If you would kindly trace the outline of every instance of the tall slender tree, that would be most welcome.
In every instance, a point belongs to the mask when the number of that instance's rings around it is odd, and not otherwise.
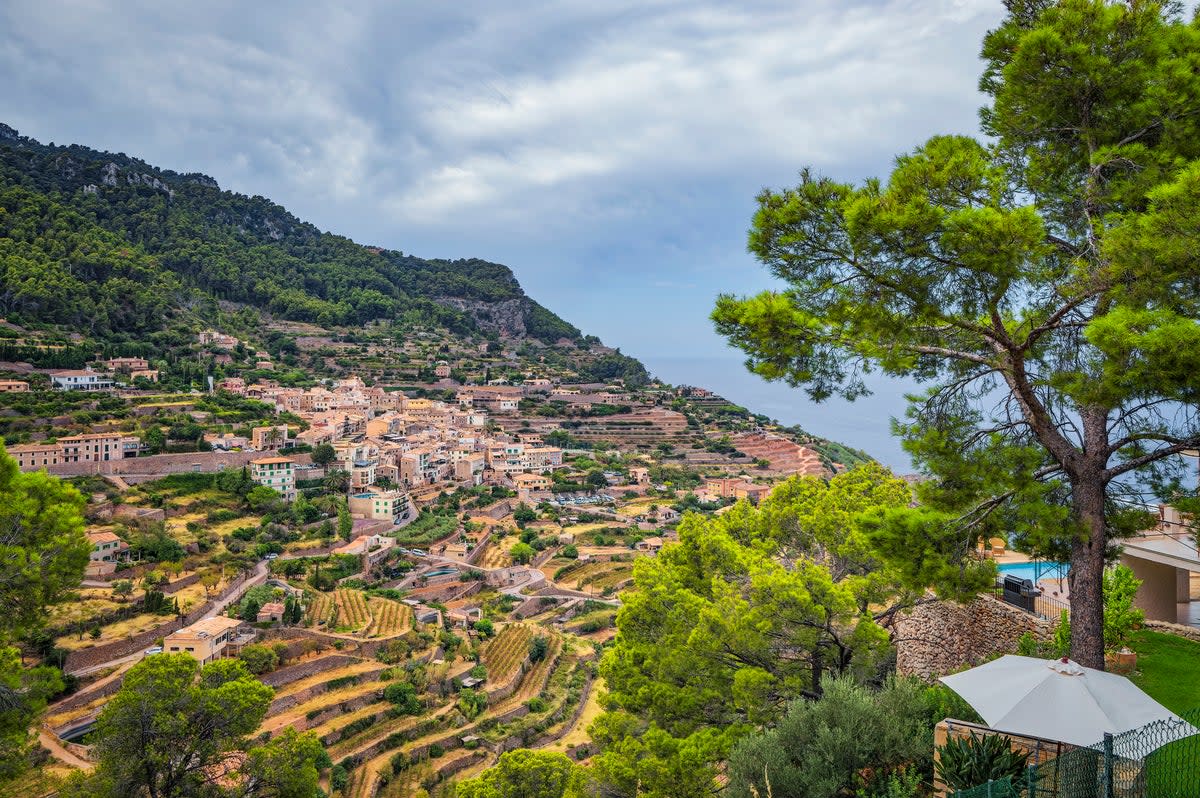
[[[1007,16],[984,40],[982,89],[991,100],[981,113],[983,139],[939,135],[898,160],[890,178],[851,186],[804,171],[796,187],[760,194],[749,249],[789,286],[751,298],[720,297],[713,315],[719,331],[749,354],[748,366],[762,376],[804,386],[815,401],[837,394],[852,399],[868,392],[862,375],[873,368],[927,385],[895,427],[917,464],[931,478],[921,489],[922,509],[891,511],[877,519],[876,540],[887,556],[908,560],[913,581],[951,573],[980,536],[1009,532],[1038,552],[1069,556],[1073,658],[1088,666],[1103,667],[1102,571],[1117,539],[1146,521],[1117,504],[1124,491],[1151,484],[1162,498],[1175,499],[1185,452],[1200,445],[1200,424],[1194,412],[1200,381],[1200,116],[1200,26],[1183,20],[1181,3],[1140,0],[1006,0]]]

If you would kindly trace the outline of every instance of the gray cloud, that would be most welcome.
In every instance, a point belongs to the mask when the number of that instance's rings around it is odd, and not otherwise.
[[[578,324],[639,355],[691,353],[720,345],[705,320],[716,292],[759,290],[769,281],[744,252],[744,235],[759,187],[787,184],[806,163],[846,179],[886,172],[891,158],[937,132],[975,130],[978,39],[1003,13],[999,0],[699,0],[645,0],[413,3],[220,2],[169,4],[147,0],[8,0],[0,10],[0,119],[41,140],[73,141],[134,154],[165,167],[211,173],[225,188],[272,197],[325,229],[428,256],[480,256],[509,263],[531,293]]]

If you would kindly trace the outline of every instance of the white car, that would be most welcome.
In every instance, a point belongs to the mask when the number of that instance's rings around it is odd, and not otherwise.
[[[144,656],[149,656],[163,653],[163,646],[155,646],[147,649],[143,652]]]

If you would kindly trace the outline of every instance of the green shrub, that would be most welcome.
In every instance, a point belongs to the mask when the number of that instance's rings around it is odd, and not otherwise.
[[[348,775],[346,770],[340,763],[331,769],[330,778],[331,787],[338,792],[344,789],[348,782]]]
[[[459,694],[457,704],[458,708],[467,719],[471,720],[479,716],[487,708],[488,700],[486,693],[478,692],[471,689],[463,689]]]
[[[413,685],[407,682],[400,681],[389,684],[384,691],[384,698],[391,703],[399,714],[416,715],[420,714],[423,708]]]
[[[258,675],[267,673],[275,669],[279,663],[279,657],[272,648],[261,644],[251,644],[244,647],[238,655],[239,659],[246,664],[248,670],[252,673]]]
[[[920,798],[926,794],[923,788],[923,781],[920,774],[915,770],[910,770],[891,774],[885,779],[880,780],[869,789],[861,789],[856,792],[856,798]]]
[[[822,680],[823,695],[817,700],[796,700],[774,728],[752,734],[737,742],[728,760],[729,796],[737,798],[768,794],[767,777],[774,795],[830,796],[852,794],[858,789],[874,789],[896,771],[913,769],[922,774],[928,773],[933,746],[930,706],[925,686],[913,680],[891,679],[879,691],[857,684],[849,676]],[[872,782],[863,782],[868,773]]]

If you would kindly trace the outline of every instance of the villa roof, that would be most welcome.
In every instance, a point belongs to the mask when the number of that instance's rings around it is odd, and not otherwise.
[[[218,635],[225,631],[239,627],[244,622],[239,619],[221,616],[217,616],[212,618],[204,619],[173,633],[169,637],[204,639]]]

